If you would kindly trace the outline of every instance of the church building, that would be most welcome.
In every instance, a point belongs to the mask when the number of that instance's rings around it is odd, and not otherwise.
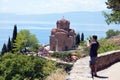
[[[73,49],[73,48],[75,45],[75,31],[72,29],[70,29],[70,22],[67,20],[63,18],[63,19],[57,21],[56,24],[57,28],[53,28],[51,31],[50,40],[50,50],[53,51],[65,51]]]

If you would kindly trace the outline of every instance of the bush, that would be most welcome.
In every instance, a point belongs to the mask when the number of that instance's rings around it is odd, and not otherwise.
[[[100,46],[99,50],[98,48],[98,53],[103,53],[109,51],[120,49],[119,46],[118,46],[114,43],[110,43],[106,40],[108,39],[101,39],[99,40]]]
[[[119,35],[120,33],[120,31],[118,30],[114,31],[116,30],[111,29],[107,31],[106,34],[107,37],[105,38],[111,38],[113,36]]]
[[[101,46],[100,47],[98,51],[98,53],[103,53],[109,51],[115,50],[119,49],[119,47],[113,43],[109,43],[105,44]]]
[[[56,53],[51,53],[51,57],[57,58],[64,61],[69,62],[74,62],[81,57],[82,57],[82,55],[80,51],[76,51],[74,52],[70,52],[62,53],[54,52]],[[72,57],[75,56],[74,58]]]
[[[23,79],[21,80],[26,79],[26,80],[29,79],[27,80],[33,79],[31,80],[38,79],[43,79],[47,76],[54,70],[56,69],[56,63],[53,62],[45,59],[32,56],[21,55],[19,54],[20,55],[17,54],[7,53],[1,57],[0,58],[0,79],[3,80],[19,80]]]
[[[61,53],[55,52],[56,53],[52,53],[51,56],[57,58],[62,59],[60,60],[65,60],[66,57],[71,57],[72,53],[70,52],[65,53]]]

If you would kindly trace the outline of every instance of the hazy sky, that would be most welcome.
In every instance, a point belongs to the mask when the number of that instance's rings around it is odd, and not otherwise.
[[[23,14],[37,14],[52,13],[61,13],[75,11],[100,11],[107,10],[106,7],[105,2],[108,0],[0,0],[0,13],[8,13]]]

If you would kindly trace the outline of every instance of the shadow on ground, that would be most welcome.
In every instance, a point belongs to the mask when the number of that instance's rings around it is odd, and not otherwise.
[[[102,76],[96,75],[98,76],[93,77],[93,80],[96,80],[96,78],[102,80],[100,79],[104,80],[105,78],[105,80],[110,77],[105,76]]]
[[[106,76],[102,76],[98,75],[94,77],[105,79],[109,77]]]

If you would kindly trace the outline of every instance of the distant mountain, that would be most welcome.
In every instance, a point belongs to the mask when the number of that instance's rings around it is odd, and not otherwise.
[[[64,15],[64,18],[70,21],[70,22],[84,24],[104,24],[105,23],[105,19],[102,13],[103,12],[69,12],[67,13],[62,13],[56,14],[58,13],[54,14],[44,14],[30,15],[23,15],[9,14],[0,14],[0,21],[36,21],[51,22],[55,22],[60,19],[63,18]]]

